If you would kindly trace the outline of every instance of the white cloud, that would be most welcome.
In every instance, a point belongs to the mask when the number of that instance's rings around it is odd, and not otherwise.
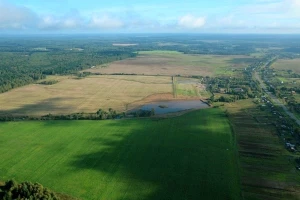
[[[64,27],[70,29],[74,28],[78,28],[79,24],[79,22],[75,19],[65,19],[62,24],[63,26]]]
[[[123,21],[116,17],[112,17],[109,15],[101,15],[101,13],[94,14],[93,16],[83,16],[76,10],[71,10],[71,11],[61,15],[57,14],[50,14],[44,13],[39,15],[28,8],[23,6],[20,6],[9,3],[6,1],[0,0],[0,30],[13,30],[17,29],[38,30],[56,31],[63,30],[95,30],[116,29],[124,27],[125,25]]]
[[[216,17],[214,21],[209,21],[209,28],[220,31],[225,30],[228,32],[236,32],[250,33],[254,32],[259,33],[292,33],[299,32],[299,26],[297,25],[300,20],[300,0],[254,0],[254,2],[250,2],[246,4],[238,6],[231,10],[226,14],[221,14]]]
[[[26,29],[26,28],[34,26],[36,23],[38,18],[36,14],[34,12],[27,8],[22,6],[17,6],[9,3],[5,1],[0,1],[0,29]]]
[[[84,27],[84,19],[77,10],[72,10],[67,13],[61,16],[49,15],[40,16],[40,19],[38,27],[39,29],[48,30],[58,30],[63,29],[61,30],[72,29],[79,29],[83,27]]]
[[[179,18],[178,23],[179,27],[191,29],[198,29],[204,26],[206,22],[206,19],[203,17],[196,17],[192,15],[186,15]]]
[[[60,21],[53,16],[49,15],[47,16],[45,16],[41,18],[40,22],[38,27],[41,29],[56,29],[58,26],[59,22]]]
[[[49,15],[42,17],[38,26],[39,29],[46,30],[57,30],[76,29],[83,28],[82,21],[81,19],[71,18],[62,17],[58,17],[50,15]]]
[[[300,8],[300,1],[298,0],[286,0],[286,2],[291,3],[292,6],[298,8]]]
[[[299,13],[300,7],[300,0],[286,0],[283,2],[289,6],[289,8],[285,14],[288,15],[295,17],[298,17],[299,19],[300,15],[300,11]]]
[[[245,16],[252,17],[248,15],[258,15],[275,17],[286,18],[291,17],[295,17],[296,12],[297,13],[299,17],[300,11],[299,13],[300,5],[300,0],[278,0],[274,1],[270,0],[271,1],[263,0],[256,0],[256,3],[249,3],[238,7],[234,10],[232,11],[236,14],[239,14]]]
[[[108,29],[114,29],[121,28],[125,25],[124,24],[120,19],[108,16],[107,15],[101,16],[94,15],[91,19],[89,25],[90,28]]]

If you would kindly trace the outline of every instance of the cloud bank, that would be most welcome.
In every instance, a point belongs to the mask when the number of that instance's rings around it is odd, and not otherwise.
[[[183,8],[171,4],[160,6],[149,3],[143,6],[136,6],[108,8],[97,8],[86,10],[79,8],[72,9],[68,8],[55,10],[51,9],[45,11],[33,6],[20,5],[9,2],[6,0],[0,0],[0,32],[72,32],[76,33],[83,32],[173,32],[216,32],[222,33],[226,32],[241,33],[300,33],[300,0],[255,0],[223,7],[212,9],[200,5],[209,3],[198,2],[198,6],[190,7],[186,6]],[[56,1],[58,8],[60,2]],[[171,10],[168,6],[173,6]],[[46,1],[44,5],[48,5]]]
[[[0,29],[24,29],[33,27],[37,24],[34,23],[38,20],[38,16],[31,10],[27,8],[22,6],[18,6],[8,3],[9,2],[0,1]]]
[[[120,19],[111,17],[106,15],[100,16],[99,16],[96,15],[91,18],[89,24],[88,22],[88,27],[92,28],[101,29],[116,29],[121,28],[125,25],[124,24]]]

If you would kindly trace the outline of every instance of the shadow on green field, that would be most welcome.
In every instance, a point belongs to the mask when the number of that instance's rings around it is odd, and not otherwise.
[[[158,199],[162,200],[165,199],[179,200],[186,199],[239,199],[240,195],[238,180],[238,176],[235,172],[236,168],[236,162],[234,146],[231,141],[230,129],[223,113],[216,109],[210,109],[207,111],[198,111],[187,114],[181,117],[163,120],[153,120],[149,119],[141,120],[118,120],[112,121],[106,126],[110,126],[119,131],[113,131],[109,133],[109,137],[102,137],[102,136],[91,138],[86,142],[94,146],[98,146],[102,149],[91,153],[78,155],[71,164],[79,170],[94,170],[106,174],[99,182],[101,186],[104,181],[107,186],[102,187],[103,192],[98,199],[143,199],[147,200]],[[128,129],[131,126],[130,133],[122,133],[122,130]],[[113,187],[108,191],[107,187]]]

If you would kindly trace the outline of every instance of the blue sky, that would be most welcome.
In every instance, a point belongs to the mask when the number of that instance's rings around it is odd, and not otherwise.
[[[153,0],[149,1],[141,0],[107,0],[103,1],[99,0],[0,0],[0,33],[221,33],[300,33],[300,0],[209,0],[187,0],[183,1],[173,0]]]

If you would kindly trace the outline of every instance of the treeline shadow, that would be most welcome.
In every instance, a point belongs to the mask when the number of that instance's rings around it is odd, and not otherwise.
[[[44,115],[51,113],[57,112],[61,113],[65,113],[69,114],[70,110],[72,110],[76,108],[69,105],[63,106],[62,107],[62,102],[65,102],[71,100],[75,100],[72,98],[63,98],[57,97],[55,98],[51,98],[32,104],[25,104],[21,106],[18,108],[7,110],[1,109],[1,106],[0,109],[0,116],[32,116],[34,117]],[[5,105],[2,106],[5,107]]]

